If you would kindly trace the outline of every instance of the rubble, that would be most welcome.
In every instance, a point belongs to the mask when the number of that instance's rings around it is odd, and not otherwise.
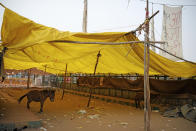
[[[95,114],[93,115],[88,115],[88,118],[93,119],[97,119],[101,116],[99,114]]]
[[[47,129],[43,127],[40,127],[40,130],[47,131]]]
[[[86,110],[80,110],[79,109],[78,114],[86,114],[87,113]]]

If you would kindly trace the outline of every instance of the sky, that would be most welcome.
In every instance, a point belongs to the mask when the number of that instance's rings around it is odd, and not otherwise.
[[[10,9],[23,16],[43,25],[55,28],[62,31],[82,32],[83,10],[84,5],[83,0],[1,0],[0,2]],[[98,32],[125,32],[133,30],[137,28],[145,19],[145,11],[146,3],[142,0],[88,0],[88,15],[87,32],[91,33]],[[183,55],[185,59],[196,62],[196,16],[195,14],[196,10],[196,6],[184,6],[182,9],[182,39]],[[161,11],[154,17],[155,25],[155,37],[157,41],[161,40],[162,23],[163,9],[163,5],[153,4],[154,12],[158,10]],[[148,0],[151,2],[168,4],[179,5],[196,5],[196,0]],[[4,7],[0,7],[0,24],[2,24]],[[149,4],[150,14],[151,16],[151,10],[152,4]],[[143,35],[138,37],[143,41]]]

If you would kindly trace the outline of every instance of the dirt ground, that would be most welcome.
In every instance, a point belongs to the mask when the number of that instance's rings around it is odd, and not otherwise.
[[[26,109],[26,98],[24,98],[20,105],[17,103],[17,99],[24,94],[30,90],[19,88],[0,88],[0,122],[3,121],[15,120],[14,115],[11,117],[12,111],[16,111],[21,117],[17,116],[17,121],[23,121],[33,119],[37,119],[41,120],[43,124],[41,128],[33,129],[24,129],[24,131],[65,131],[63,130],[70,131],[144,131],[144,114],[143,110],[139,110],[134,107],[112,103],[107,103],[107,102],[95,99],[92,99],[91,103],[90,108],[86,107],[88,101],[88,97],[86,97],[65,93],[63,101],[61,100],[62,90],[56,90],[55,102],[52,102],[48,99],[45,101],[43,113],[38,113],[40,107],[40,103],[32,102],[30,106],[31,107],[30,112],[32,112],[32,116],[28,114],[28,110]],[[159,112],[151,112],[151,131],[196,131],[196,124],[183,118],[172,118],[162,117]],[[23,110],[27,110],[27,113],[20,114]]]

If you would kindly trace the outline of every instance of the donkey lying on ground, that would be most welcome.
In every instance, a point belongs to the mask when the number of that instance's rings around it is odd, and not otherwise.
[[[40,90],[42,91],[37,90],[34,90],[30,91],[24,95],[19,98],[18,100],[19,104],[21,102],[23,98],[27,96],[27,108],[30,109],[30,108],[29,104],[33,101],[38,102],[40,102],[40,112],[43,112],[43,106],[44,102],[47,98],[48,97],[49,97],[51,102],[54,102],[55,94],[55,90]]]

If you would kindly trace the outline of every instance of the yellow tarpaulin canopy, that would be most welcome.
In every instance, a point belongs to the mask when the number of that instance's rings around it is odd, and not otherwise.
[[[144,47],[142,43],[115,45],[89,44],[81,44],[61,42],[48,42],[51,41],[61,40],[68,41],[93,42],[116,42],[139,41],[135,35],[131,34],[126,35],[127,32],[118,32],[96,33],[80,33],[62,32],[55,29],[38,24],[26,18],[25,18],[6,8],[4,12],[3,22],[1,31],[2,47],[8,47],[4,56],[5,69],[26,69],[36,67],[39,69],[44,70],[46,65],[46,71],[52,73],[64,73],[65,71],[66,63],[68,66],[67,73],[93,73],[97,57],[99,50],[101,54],[98,65],[97,69],[97,73],[113,73],[118,74],[133,73],[137,73],[142,75],[144,72]],[[157,54],[150,50],[150,64],[149,75],[163,75],[183,77],[190,77],[196,75],[196,64],[192,63],[182,62],[175,62],[167,59]]]

